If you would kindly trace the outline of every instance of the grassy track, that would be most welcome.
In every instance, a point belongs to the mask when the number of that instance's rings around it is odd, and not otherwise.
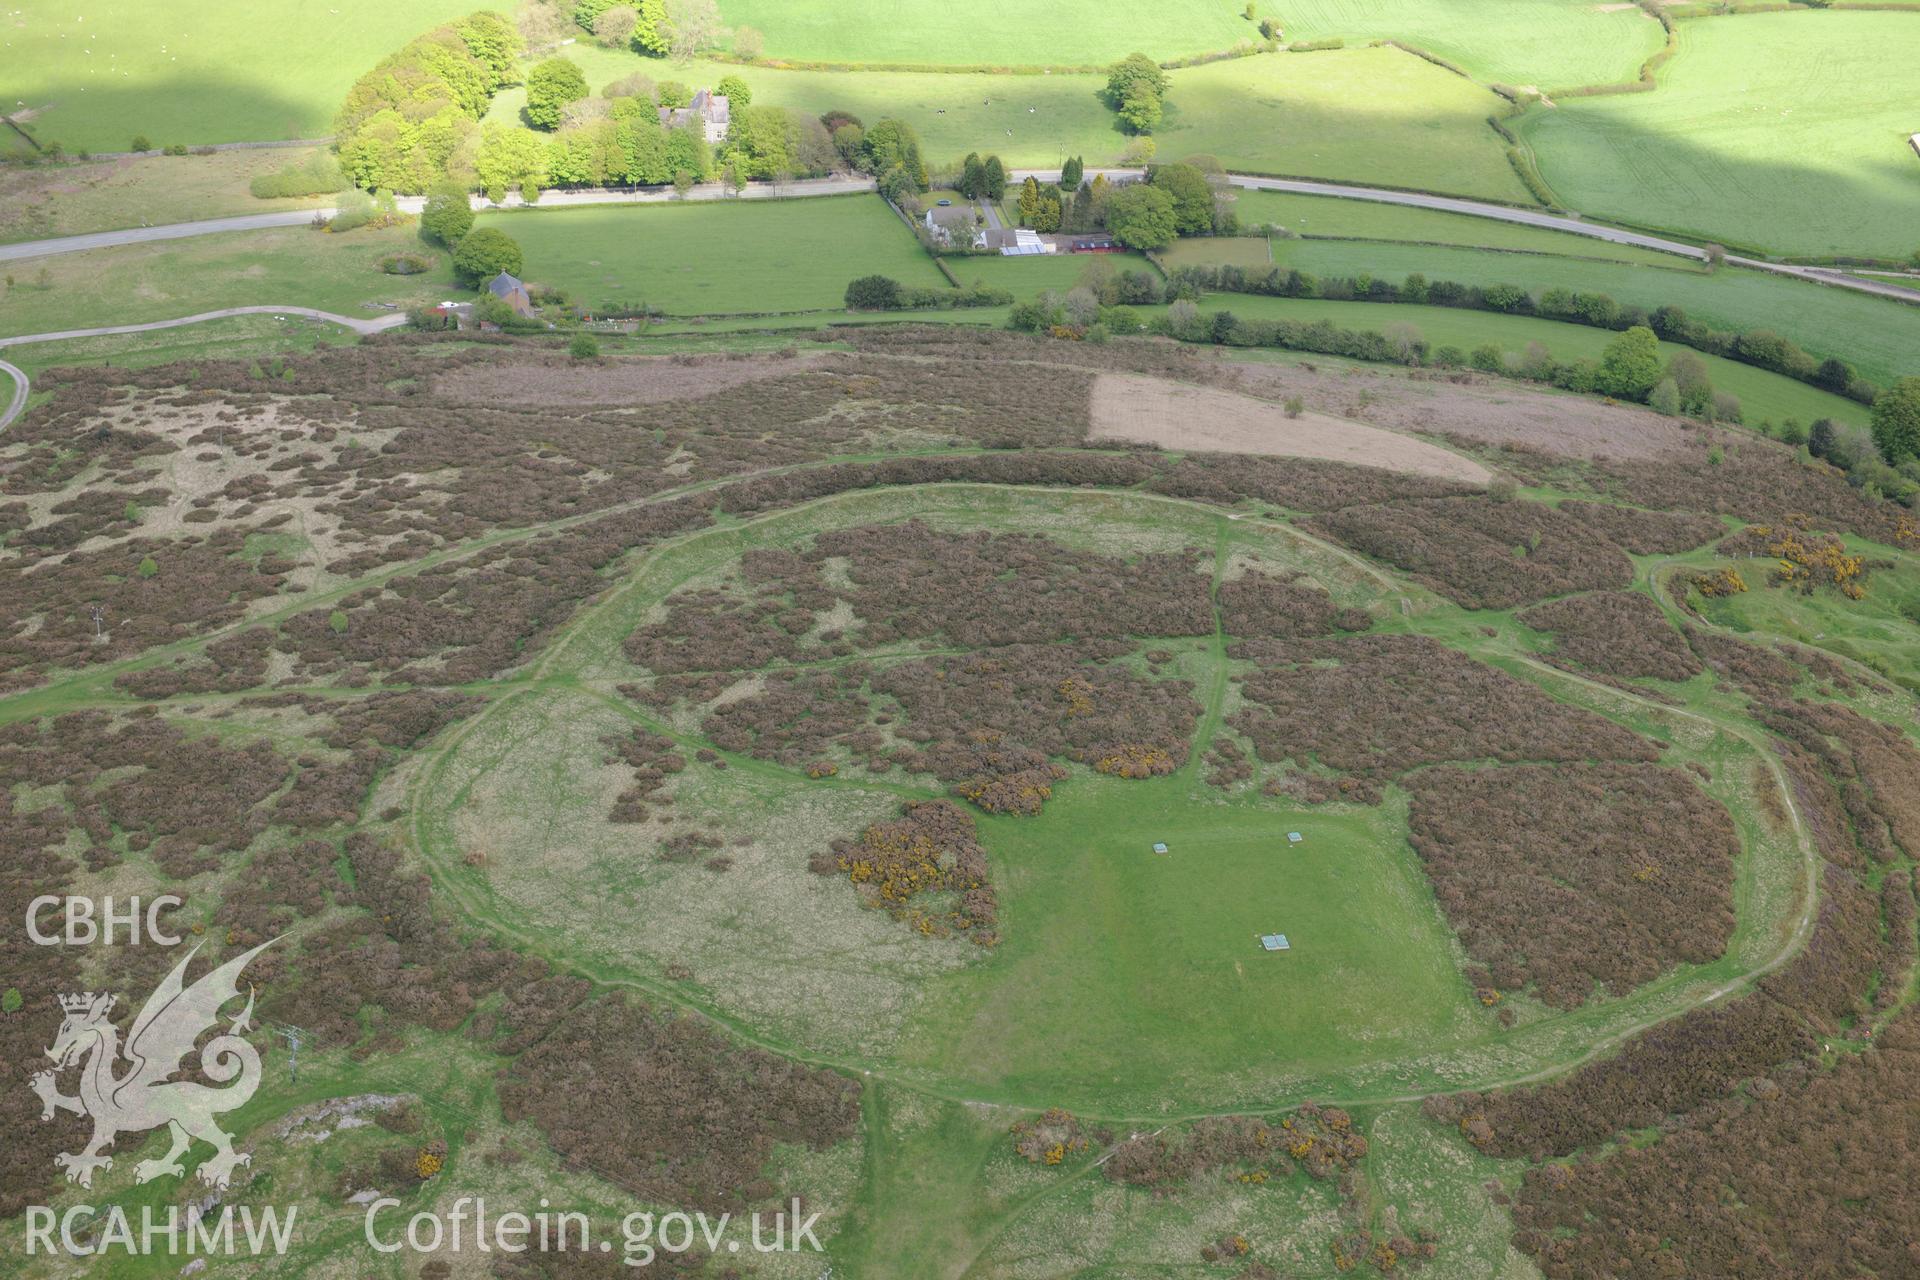
[[[428,250],[412,228],[365,229],[336,236],[303,228],[235,232],[89,251],[7,264],[16,281],[0,306],[0,336],[169,319],[221,307],[269,303],[309,306],[345,315],[376,316],[362,304],[380,300],[404,306],[444,298],[455,287],[446,254]],[[389,276],[378,270],[379,259],[397,252],[423,253],[435,259],[434,270],[414,276]]]
[[[1920,60],[1920,14],[1897,12],[1767,13],[1685,21],[1679,25],[1680,45],[1656,92],[1562,101],[1557,109],[1529,111],[1520,123],[1547,180],[1567,204],[1590,214],[1798,254],[1869,253],[1903,257],[1920,247],[1920,163],[1904,140],[1920,126],[1913,109],[1913,73]]]
[[[1615,335],[1611,331],[1527,317],[1427,306],[1307,300],[1216,294],[1203,300],[1202,311],[1226,310],[1250,318],[1323,319],[1344,327],[1377,331],[1397,322],[1412,323],[1433,346],[1452,345],[1467,351],[1487,342],[1517,356],[1532,342],[1542,342],[1556,359],[1597,358]],[[1867,409],[1856,403],[1780,375],[1714,356],[1704,356],[1716,387],[1740,396],[1747,422],[1796,418],[1805,423],[1822,416],[1861,426],[1867,421]],[[1662,343],[1663,359],[1689,349]]]
[[[1300,0],[1280,8],[1289,40],[1396,38],[1443,56],[1482,80],[1551,89],[1632,79],[1641,61],[1662,46],[1663,34],[1657,22],[1632,6],[1607,6],[1580,0]]]
[[[954,65],[1067,66],[1104,64],[1139,49],[1161,59],[1219,50],[1259,34],[1232,0],[1073,0],[1049,7],[1042,18],[1030,6],[999,0],[967,6],[914,5],[905,7],[880,0],[857,0],[825,6],[802,0],[730,0],[722,12],[731,25],[756,27],[765,37],[766,56],[817,61]]]
[[[59,141],[69,152],[125,150],[136,132],[159,145],[317,137],[325,134],[352,81],[408,40],[442,22],[480,8],[509,8],[489,0],[414,0],[398,5],[374,0],[175,0],[147,4],[134,0],[21,0],[21,8],[9,11],[0,51],[7,107],[17,99],[42,112],[30,123],[42,142]]]
[[[1532,203],[1484,119],[1503,105],[1498,97],[1433,65],[1389,47],[1308,54],[1268,54],[1173,71],[1165,121],[1155,134],[1158,157],[1169,160],[1202,153],[1216,155],[1231,168],[1260,173],[1331,178],[1426,189],[1519,203]],[[1104,80],[1097,76],[795,71],[700,62],[669,67],[625,53],[581,44],[568,50],[595,89],[636,70],[701,86],[736,73],[749,83],[756,103],[772,103],[816,115],[833,108],[850,110],[868,122],[894,115],[915,125],[931,164],[955,163],[968,151],[997,152],[1011,166],[1048,167],[1076,153],[1095,165],[1116,161],[1130,142],[1098,95]],[[516,120],[524,99],[518,90],[498,95],[491,119]]]
[[[913,286],[946,287],[946,281],[902,222],[874,195],[835,198],[625,207],[600,206],[487,214],[480,224],[501,228],[523,245],[528,278],[568,290],[585,306],[638,301],[676,315],[780,312],[840,307],[847,283],[860,274],[881,273]]]
[[[1849,291],[1818,286],[1762,272],[1725,268],[1709,274],[1668,255],[1663,266],[1636,266],[1554,256],[1520,255],[1455,248],[1333,241],[1276,241],[1275,260],[1320,275],[1372,275],[1397,281],[1416,271],[1430,278],[1480,284],[1515,283],[1535,291],[1556,287],[1607,293],[1620,302],[1652,310],[1662,305],[1677,305],[1716,328],[1740,331],[1766,329],[1784,334],[1818,356],[1841,356],[1881,385],[1920,371],[1920,307]]]

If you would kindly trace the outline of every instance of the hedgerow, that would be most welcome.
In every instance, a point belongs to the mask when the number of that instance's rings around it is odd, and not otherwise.
[[[1606,294],[1550,289],[1536,293],[1516,284],[1475,285],[1411,275],[1398,283],[1378,277],[1319,277],[1275,264],[1264,267],[1194,265],[1178,267],[1169,277],[1169,296],[1196,297],[1207,292],[1428,305],[1527,315],[1619,331],[1646,325],[1665,340],[1781,374],[1871,405],[1878,390],[1841,362],[1822,362],[1776,332],[1715,330],[1672,304],[1649,310],[1618,302]],[[1393,351],[1378,334],[1285,322],[1239,321],[1232,341],[1249,346],[1282,346],[1378,360],[1403,360],[1404,353]],[[1362,354],[1377,343],[1382,354]]]

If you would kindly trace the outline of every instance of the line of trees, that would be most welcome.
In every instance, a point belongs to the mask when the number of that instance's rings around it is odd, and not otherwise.
[[[578,101],[563,109],[564,124],[554,133],[493,122],[482,127],[469,152],[462,152],[448,171],[426,177],[418,186],[412,178],[399,190],[430,190],[446,183],[480,189],[496,202],[515,189],[531,200],[550,187],[673,185],[682,189],[717,178],[736,188],[754,180],[779,181],[828,174],[843,165],[875,174],[894,195],[925,189],[927,175],[916,135],[900,121],[885,120],[867,130],[845,112],[817,118],[776,106],[745,105],[732,110],[729,131],[717,150],[707,142],[702,121],[663,126],[655,99],[638,95]],[[662,85],[662,101],[673,96],[674,85]]]
[[[961,289],[909,286],[885,275],[874,274],[854,279],[847,287],[844,299],[846,307],[851,310],[949,309],[1009,305],[1013,299],[1012,291],[979,283]]]
[[[1149,166],[1145,182],[1112,184],[1101,174],[1085,182],[1083,162],[1077,156],[1065,162],[1059,184],[1046,184],[1031,176],[1024,180],[1018,202],[1020,224],[1044,232],[1083,233],[1105,229],[1129,247],[1150,251],[1165,248],[1184,235],[1233,234],[1239,227],[1231,189],[1222,181],[1220,168],[1208,157],[1197,157],[1187,162]]]
[[[715,0],[579,0],[572,8],[572,22],[610,48],[627,48],[647,56],[668,57],[683,62],[722,43],[732,33],[722,25]]]

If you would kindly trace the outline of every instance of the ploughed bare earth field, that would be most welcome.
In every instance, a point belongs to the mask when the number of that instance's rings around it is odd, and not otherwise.
[[[1093,384],[1091,439],[1151,444],[1164,449],[1231,452],[1322,459],[1483,484],[1492,478],[1488,470],[1478,462],[1425,441],[1357,421],[1306,410],[1290,417],[1283,404],[1222,390],[1185,386],[1160,379],[1120,374],[1102,374]]]
[[[1236,367],[1240,387],[1251,394],[1275,401],[1298,395],[1310,410],[1402,431],[1415,431],[1472,442],[1522,447],[1579,459],[1652,459],[1698,449],[1698,437],[1675,420],[1638,407],[1515,384],[1511,380],[1465,371],[1440,374],[1417,371],[1402,373],[1312,364],[1247,363]]]

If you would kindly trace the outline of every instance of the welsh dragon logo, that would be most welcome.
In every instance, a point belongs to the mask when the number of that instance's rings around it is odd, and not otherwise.
[[[162,981],[131,1024],[124,1047],[109,1016],[116,997],[90,992],[59,997],[66,1016],[48,1055],[57,1065],[32,1075],[30,1084],[43,1103],[42,1121],[51,1120],[59,1110],[93,1118],[94,1130],[83,1152],[54,1157],[70,1181],[89,1188],[95,1169],[112,1169],[112,1158],[102,1153],[121,1135],[168,1126],[173,1145],[160,1160],[142,1160],[136,1167],[136,1181],[144,1183],[164,1175],[184,1175],[181,1159],[196,1138],[213,1146],[217,1153],[197,1170],[208,1185],[225,1188],[235,1167],[250,1163],[250,1156],[233,1151],[231,1137],[214,1123],[214,1115],[240,1107],[250,1099],[262,1079],[259,1055],[243,1037],[251,1023],[253,996],[222,1032],[201,1045],[197,1057],[202,1073],[225,1088],[210,1088],[194,1080],[174,1080],[203,1033],[217,1024],[221,1007],[239,996],[237,976],[270,941],[245,952],[186,987],[182,978],[197,946]],[[80,1071],[77,1097],[60,1094],[57,1075],[76,1066]]]

